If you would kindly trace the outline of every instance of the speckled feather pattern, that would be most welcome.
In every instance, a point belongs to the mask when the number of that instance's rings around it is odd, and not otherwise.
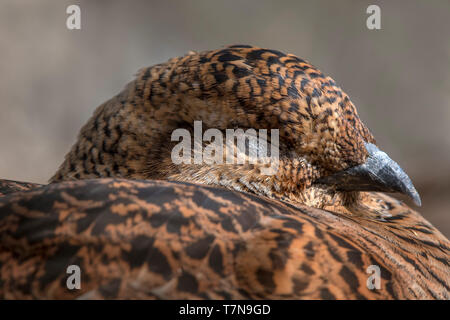
[[[24,191],[32,189],[41,186],[40,184],[23,182],[11,181],[13,180],[0,179],[0,197],[7,194],[15,192]]]
[[[354,106],[348,97],[332,79],[307,62],[293,55],[273,50],[244,46],[232,46],[223,49],[198,53],[191,53],[183,57],[171,59],[166,63],[142,69],[134,80],[118,95],[101,105],[87,124],[82,128],[78,140],[53,178],[53,182],[64,180],[103,177],[119,177],[137,179],[165,179],[213,184],[279,198],[286,197],[303,202],[312,197],[308,192],[302,193],[316,178],[362,163],[367,155],[364,142],[375,142],[374,138],[360,120]],[[243,166],[230,170],[222,167],[174,165],[169,155],[175,143],[170,141],[171,133],[178,128],[192,129],[194,120],[202,120],[204,131],[211,127],[223,130],[229,128],[280,129],[280,171],[267,183],[262,183],[259,168]]]
[[[0,298],[55,298],[222,299],[450,299],[449,241],[418,213],[403,203],[385,194],[369,192],[338,192],[330,187],[314,184],[314,180],[365,162],[367,155],[365,143],[377,143],[360,119],[352,102],[335,82],[306,61],[291,54],[244,45],[239,45],[198,53],[193,52],[165,63],[142,69],[123,91],[100,106],[81,131],[76,142],[47,186],[0,180]],[[179,127],[191,131],[194,120],[203,121],[203,128],[280,129],[280,168],[275,176],[262,176],[259,165],[174,165],[169,156],[175,142],[170,141],[171,132]],[[71,291],[66,288],[66,267],[73,263],[82,268],[82,289]],[[381,289],[368,290],[366,268],[377,264],[381,271]]]
[[[224,299],[399,299],[450,298],[448,288],[449,271],[448,264],[449,242],[421,216],[398,201],[378,193],[371,194],[380,207],[385,206],[392,215],[383,221],[338,214],[301,205],[294,206],[266,198],[215,187],[160,181],[96,179],[50,185],[26,192],[16,193],[0,198],[0,284],[0,298],[55,298]],[[70,291],[66,287],[66,267],[75,263],[82,268],[82,289]],[[381,290],[369,290],[366,285],[367,278],[366,267],[376,264],[381,268]]]

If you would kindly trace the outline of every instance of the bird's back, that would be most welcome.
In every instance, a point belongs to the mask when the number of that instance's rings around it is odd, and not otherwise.
[[[392,215],[379,219],[335,213],[300,205],[296,206],[249,194],[193,184],[162,181],[138,181],[111,179],[96,179],[49,185],[25,192],[14,193],[0,198],[0,261],[1,275],[0,298],[145,298],[178,299],[182,298],[253,299],[449,299],[449,241],[419,214],[391,197],[380,194],[373,194],[380,208],[385,207]],[[68,290],[66,286],[68,265],[78,265],[82,271],[82,290]],[[379,290],[368,283],[378,269],[380,273]]]

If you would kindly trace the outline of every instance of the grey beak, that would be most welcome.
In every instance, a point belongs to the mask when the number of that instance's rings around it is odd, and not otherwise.
[[[365,145],[369,155],[365,163],[348,169],[329,176],[318,179],[315,183],[330,185],[335,186],[337,191],[369,191],[392,192],[398,192],[409,196],[417,206],[421,206],[421,200],[419,195],[407,174],[402,170],[398,164],[394,161],[385,153],[372,144],[366,143]]]

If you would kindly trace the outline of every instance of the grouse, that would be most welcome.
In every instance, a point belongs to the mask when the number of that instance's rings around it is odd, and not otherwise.
[[[163,299],[450,299],[449,241],[421,215],[404,203],[385,193],[402,192],[420,206],[420,197],[409,178],[395,161],[379,149],[373,136],[360,119],[354,105],[338,85],[305,60],[279,51],[244,45],[234,45],[216,50],[189,54],[139,71],[136,78],[120,93],[100,106],[81,131],[76,142],[47,186],[7,181],[0,182],[0,298]],[[196,154],[188,154],[188,161],[176,162],[172,157],[178,141],[172,137],[177,128],[195,136],[196,122],[201,122],[200,134],[204,137],[208,131],[223,134],[230,129],[278,131],[277,139],[270,137],[267,145],[276,146],[278,154],[276,170],[267,175],[268,162],[219,162],[226,155],[202,153],[201,162],[195,161]],[[82,270],[81,289],[71,291],[66,284],[69,265],[77,265]],[[261,145],[247,139],[244,158],[260,151]],[[200,149],[213,145],[213,139],[202,139]],[[228,146],[239,154],[239,147],[234,138]]]

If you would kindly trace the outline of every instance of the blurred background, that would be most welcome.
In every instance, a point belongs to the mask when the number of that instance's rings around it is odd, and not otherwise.
[[[373,133],[382,149],[401,165],[413,181],[422,197],[423,206],[419,211],[450,238],[450,37],[450,1],[393,0],[385,1],[309,1],[243,0],[125,1],[1,0],[0,9],[0,178],[45,183],[56,170],[74,141],[79,130],[97,106],[120,91],[141,67],[152,65],[186,53],[190,50],[198,51],[218,48],[228,44],[250,44],[292,53],[309,61],[335,80],[349,94],[363,120]],[[66,7],[74,3],[81,7],[81,30],[67,30],[66,25]],[[381,30],[368,30],[366,26],[366,9],[372,3],[381,7]]]

